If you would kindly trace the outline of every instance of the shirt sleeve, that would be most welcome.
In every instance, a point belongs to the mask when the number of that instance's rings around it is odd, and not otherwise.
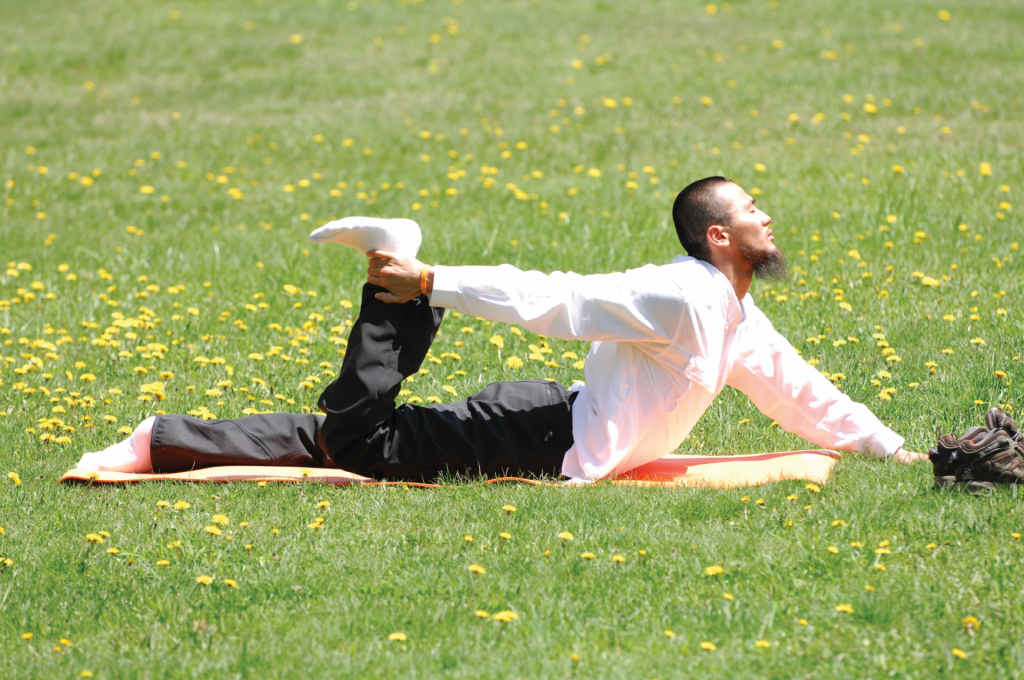
[[[511,265],[494,266],[435,267],[431,304],[495,321],[520,325],[532,332],[554,338],[582,340],[669,343],[676,330],[679,317],[678,287],[658,272],[658,267],[651,265],[624,273],[591,275],[557,272],[547,274],[536,271],[522,271]]]
[[[866,406],[852,400],[798,355],[792,345],[773,328],[768,320],[757,309],[756,330],[750,335],[758,339],[756,346],[746,347],[739,352],[726,383],[745,393],[761,412],[777,421],[782,427],[824,448],[859,452],[871,456],[892,456],[903,444],[905,439],[883,425]]]

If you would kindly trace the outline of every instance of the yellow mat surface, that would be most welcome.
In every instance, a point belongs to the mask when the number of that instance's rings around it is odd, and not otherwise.
[[[839,455],[831,451],[813,450],[730,456],[684,456],[670,455],[632,470],[610,481],[617,484],[637,486],[674,486],[728,488],[755,486],[779,480],[806,480],[820,485],[826,483]],[[424,488],[441,488],[433,484],[398,482],[382,482],[340,470],[315,468],[250,466],[222,466],[175,473],[134,473],[100,472],[71,469],[58,481],[98,484],[152,481],[227,482],[297,482],[342,485],[401,485]],[[487,480],[483,483],[519,482],[531,484],[542,484],[536,480],[510,477]]]

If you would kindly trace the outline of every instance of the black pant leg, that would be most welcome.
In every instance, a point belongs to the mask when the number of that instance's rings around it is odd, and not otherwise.
[[[176,472],[222,465],[254,465],[279,466],[334,467],[317,444],[318,434],[324,420],[323,416],[307,414],[275,413],[251,415],[242,418],[205,421],[194,417],[179,415],[161,415],[156,417],[150,448],[153,470],[157,472]]]
[[[317,441],[338,467],[357,474],[385,479],[432,480],[444,473],[489,475],[558,474],[566,451],[572,446],[571,396],[560,384],[547,381],[519,381],[493,384],[468,399],[454,403],[423,407],[405,404],[396,410],[395,401],[404,378],[418,371],[443,319],[444,309],[431,307],[425,295],[404,304],[385,304],[374,297],[384,289],[367,283],[363,288],[360,313],[352,329],[338,379],[325,389],[318,402],[326,416]]]
[[[391,479],[434,481],[443,473],[487,476],[485,477],[559,475],[566,451],[573,445],[571,405],[576,393],[569,393],[557,382],[539,380],[493,383],[480,392],[462,401],[425,407],[403,404],[389,420],[385,457],[372,469],[360,471],[364,475]]]
[[[318,403],[326,415],[280,413],[251,415],[243,418],[206,421],[188,416],[172,415],[157,416],[150,448],[154,471],[173,472],[222,465],[245,465],[338,467],[355,472],[371,468],[384,458],[384,448],[402,379],[418,370],[443,320],[444,309],[430,307],[426,295],[403,305],[382,303],[373,296],[386,289],[368,284],[364,285],[360,314],[353,327],[339,377],[323,391]]]
[[[361,474],[378,466],[385,455],[385,447],[391,427],[390,420],[395,411],[395,401],[404,379],[419,369],[443,320],[444,309],[431,307],[426,295],[403,304],[388,304],[376,299],[375,294],[386,289],[366,283],[363,288],[360,313],[350,333],[345,357],[337,379],[326,388],[318,400],[319,407],[326,414],[316,442],[340,468]]]

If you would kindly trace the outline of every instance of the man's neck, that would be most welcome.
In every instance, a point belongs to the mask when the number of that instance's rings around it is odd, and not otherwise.
[[[733,288],[738,300],[742,300],[747,294],[752,283],[753,273],[753,269],[745,263],[739,263],[734,260],[722,257],[714,257],[718,253],[713,253],[708,262],[718,269],[729,281]]]

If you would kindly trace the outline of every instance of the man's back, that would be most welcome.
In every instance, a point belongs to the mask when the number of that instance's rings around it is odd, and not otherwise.
[[[527,330],[551,337],[594,341],[585,365],[586,383],[578,383],[570,389],[580,392],[573,409],[574,445],[566,454],[562,473],[578,480],[603,478],[669,454],[682,442],[722,387],[729,370],[729,342],[745,313],[724,276],[707,263],[680,255],[669,265],[649,265],[622,273],[585,276],[569,273],[522,272],[510,266],[437,268],[431,303],[478,316],[523,325]]]

